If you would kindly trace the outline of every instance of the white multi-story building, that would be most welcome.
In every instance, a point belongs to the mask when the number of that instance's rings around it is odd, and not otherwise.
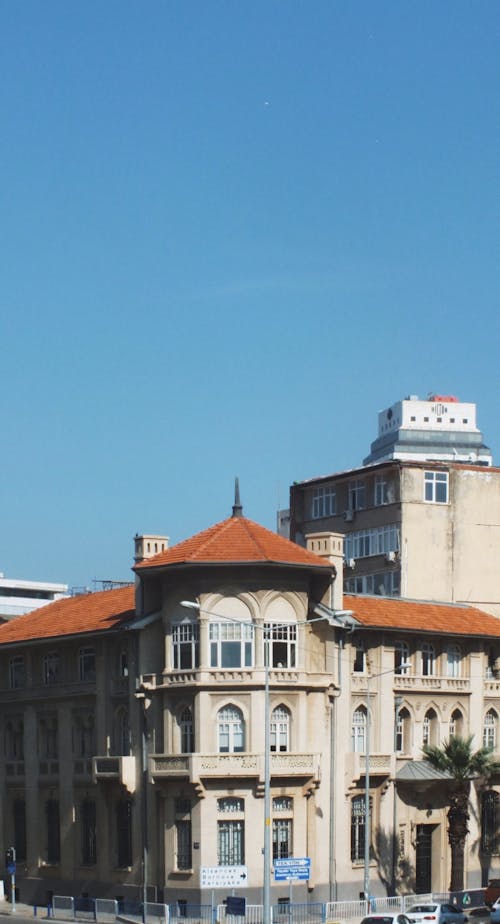
[[[68,596],[68,585],[60,583],[44,582],[10,579],[6,578],[0,571],[0,621],[4,621],[29,612],[48,603]]]

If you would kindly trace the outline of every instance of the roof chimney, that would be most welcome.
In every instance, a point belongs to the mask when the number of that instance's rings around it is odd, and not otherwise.
[[[306,548],[317,555],[324,558],[330,563],[334,565],[336,570],[336,576],[333,582],[332,589],[332,609],[337,610],[343,610],[343,574],[344,552],[344,535],[340,533],[326,531],[322,532],[310,533],[305,535],[306,544]]]
[[[145,534],[141,535],[137,534],[134,537],[135,554],[134,558],[135,564],[162,552],[168,548],[168,537],[156,535]]]

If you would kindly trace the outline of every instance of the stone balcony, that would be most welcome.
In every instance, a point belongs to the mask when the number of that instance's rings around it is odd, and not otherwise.
[[[136,758],[133,756],[97,756],[92,758],[92,778],[95,783],[110,782],[117,782],[121,784],[126,788],[128,792],[133,793],[136,787]]]
[[[430,676],[418,675],[401,675],[395,674],[393,680],[394,692],[407,693],[441,692],[446,694],[471,693],[470,679],[465,677]],[[365,674],[352,673],[351,678],[351,692],[367,693],[367,678]],[[370,681],[370,697],[374,696],[377,692],[376,685],[376,678],[372,677]]]
[[[183,779],[191,783],[202,793],[205,787],[204,780],[245,779],[253,779],[258,791],[264,786],[264,755],[251,753],[224,753],[206,754],[195,753],[191,754],[169,755],[156,754],[149,757],[149,773],[154,782],[171,779]],[[279,752],[270,754],[270,771],[271,779],[276,781],[280,778],[291,778],[303,782],[306,787],[317,786],[320,780],[320,758],[318,754],[308,753]]]
[[[369,758],[369,771],[370,777],[389,778],[393,778],[395,774],[396,764],[396,756],[393,754],[370,753]],[[348,786],[351,781],[357,781],[365,777],[366,769],[366,757],[364,753],[351,752],[346,754],[345,773]]]

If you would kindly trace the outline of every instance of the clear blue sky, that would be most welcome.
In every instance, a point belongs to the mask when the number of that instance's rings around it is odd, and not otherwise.
[[[500,4],[495,0],[336,2],[332,0],[220,0],[4,1],[0,3],[1,226],[1,420],[0,569],[9,577],[88,584],[94,579],[129,579],[135,532],[159,532],[176,542],[230,515],[237,473],[246,515],[273,529],[277,506],[286,506],[290,482],[359,465],[376,433],[378,411],[408,394],[451,393],[478,404],[478,423],[500,464],[499,366],[500,170]]]

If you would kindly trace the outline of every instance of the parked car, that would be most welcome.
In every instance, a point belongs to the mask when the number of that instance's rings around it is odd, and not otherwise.
[[[492,878],[494,879],[490,879],[484,893],[484,900],[485,904],[491,908],[498,898],[500,898],[500,879]]]
[[[434,902],[427,902],[412,905],[406,912],[407,915],[411,922],[434,922],[434,924],[465,924],[467,917],[462,910],[451,904]]]
[[[408,917],[404,914],[399,912],[378,913],[374,912],[367,915],[362,919],[361,924],[411,924]]]
[[[500,924],[500,897],[490,906],[490,920],[491,924]]]

